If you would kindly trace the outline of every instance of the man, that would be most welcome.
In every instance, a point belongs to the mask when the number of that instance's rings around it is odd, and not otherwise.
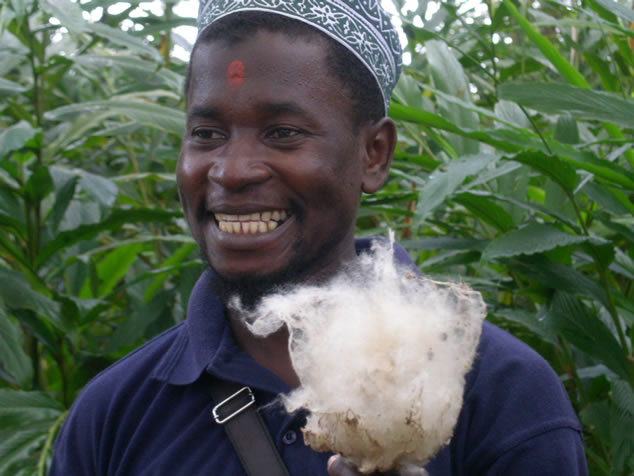
[[[400,49],[395,31],[376,0],[210,0],[201,4],[199,37],[193,51],[187,82],[187,124],[177,174],[182,204],[193,235],[209,265],[192,294],[186,322],[161,335],[96,377],[79,397],[57,441],[52,475],[241,475],[245,473],[223,427],[211,419],[212,400],[208,387],[209,375],[250,387],[277,450],[292,475],[356,475],[356,470],[337,457],[315,452],[303,444],[301,430],[305,415],[288,415],[275,402],[278,395],[300,385],[288,356],[288,334],[284,330],[265,338],[255,338],[244,326],[236,310],[227,310],[227,300],[237,293],[248,310],[263,296],[281,285],[324,282],[356,258],[357,252],[368,247],[367,241],[354,241],[355,219],[362,193],[375,193],[386,180],[396,142],[396,128],[385,112],[400,70]],[[559,381],[547,364],[525,345],[491,325],[485,324],[476,362],[468,377],[464,406],[452,440],[427,467],[431,475],[580,475],[586,473],[579,425]],[[407,254],[400,248],[396,258],[408,262]]]

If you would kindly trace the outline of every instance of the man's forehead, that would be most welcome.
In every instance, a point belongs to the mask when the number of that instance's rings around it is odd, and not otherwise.
[[[394,28],[388,15],[377,0],[201,0],[198,18],[199,38],[205,37],[205,30],[212,31],[214,22],[221,24],[228,19],[245,13],[271,15],[278,18],[282,17],[306,25],[322,33],[343,46],[356,56],[372,75],[380,89],[387,112],[391,95],[401,70],[401,48],[398,34]]]

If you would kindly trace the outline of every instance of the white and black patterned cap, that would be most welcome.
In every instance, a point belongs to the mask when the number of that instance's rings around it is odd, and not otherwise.
[[[301,21],[321,31],[343,45],[356,55],[374,76],[381,90],[387,114],[392,93],[402,69],[402,52],[398,34],[393,25],[389,16],[382,7],[379,0],[205,0],[201,0],[198,15],[198,36],[207,27],[216,21],[233,13],[248,11],[262,11],[281,15]]]

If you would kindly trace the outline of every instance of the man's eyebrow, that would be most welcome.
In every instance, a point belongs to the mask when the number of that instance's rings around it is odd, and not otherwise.
[[[203,118],[216,118],[221,115],[218,109],[212,107],[198,106],[193,106],[188,112],[187,116],[190,118],[192,117]]]
[[[307,115],[307,112],[300,106],[296,103],[292,102],[284,102],[282,103],[263,103],[254,105],[254,109],[256,113],[264,115],[275,115],[279,114],[288,113],[298,115]]]

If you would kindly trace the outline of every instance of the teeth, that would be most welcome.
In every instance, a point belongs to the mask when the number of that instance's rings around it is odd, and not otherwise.
[[[216,213],[215,215],[220,231],[232,234],[254,234],[270,232],[276,229],[289,215],[286,210],[277,210],[273,211],[268,211],[239,215],[235,215],[220,213]]]

